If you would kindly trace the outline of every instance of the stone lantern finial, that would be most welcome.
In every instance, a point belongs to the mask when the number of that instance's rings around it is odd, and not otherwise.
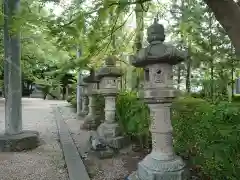
[[[150,44],[154,41],[158,41],[163,42],[165,39],[165,34],[163,25],[162,25],[158,23],[158,19],[156,18],[154,18],[154,22],[147,30],[147,40]]]
[[[115,66],[116,64],[116,58],[113,56],[108,56],[105,60],[105,65],[109,67],[110,66]]]
[[[121,71],[122,70],[116,67],[116,62],[117,58],[114,56],[108,56],[107,58],[106,56],[105,62],[105,66],[104,66],[101,68],[99,70],[96,75],[96,76],[99,80],[103,78],[104,77],[116,77],[116,78],[121,76],[122,75]]]
[[[144,67],[148,65],[154,64],[165,63],[163,64],[175,65],[185,60],[187,56],[187,52],[180,51],[173,46],[169,44],[164,43],[165,37],[164,29],[163,25],[157,23],[157,19],[156,18],[154,22],[147,30],[147,39],[150,45],[146,47],[139,50],[132,61],[132,64],[136,67]]]

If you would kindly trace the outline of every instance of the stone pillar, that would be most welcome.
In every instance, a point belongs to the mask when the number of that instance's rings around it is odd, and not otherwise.
[[[5,0],[4,3],[4,49],[5,53],[4,72],[5,101],[5,133],[0,135],[0,151],[20,151],[34,148],[38,146],[39,140],[39,136],[38,132],[32,131],[22,131],[22,103],[21,98],[22,98],[21,75],[21,67],[20,58],[21,60],[20,51],[20,31],[17,27],[14,31],[11,27],[12,23],[14,23],[14,17],[19,9],[20,4],[20,0],[10,0],[12,1]]]
[[[120,128],[115,118],[116,107],[116,97],[118,89],[117,86],[117,78],[121,76],[122,75],[120,69],[116,68],[115,61],[116,63],[116,58],[112,56],[109,56],[105,61],[105,66],[100,69],[97,75],[97,77],[101,80],[100,85],[100,93],[104,95],[105,101],[105,119],[102,124],[98,127],[97,132],[98,135],[101,140],[109,147],[115,149],[119,149],[123,147],[124,142],[125,138],[123,137],[121,133]]]
[[[89,110],[88,105],[89,104],[87,92],[87,88],[88,84],[84,82],[83,81],[82,79],[79,84],[79,85],[81,88],[81,110],[78,114],[79,116],[84,117],[87,115]]]
[[[180,157],[176,156],[173,150],[173,146],[172,133],[173,129],[171,123],[171,106],[173,99],[176,95],[176,91],[173,87],[172,77],[173,79],[172,66],[184,60],[186,57],[184,53],[179,51],[173,47],[165,44],[163,42],[165,38],[164,29],[162,25],[158,24],[156,20],[155,20],[154,24],[148,28],[147,32],[148,34],[148,41],[150,45],[146,48],[140,50],[132,63],[137,67],[141,67],[145,69],[144,92],[144,98],[150,109],[150,113],[152,118],[150,129],[152,136],[152,152],[143,159],[138,165],[137,171],[132,174],[127,178],[130,180],[182,180],[187,179],[187,173],[184,162]]]
[[[77,115],[80,115],[82,111],[82,88],[80,84],[82,80],[82,76],[81,72],[78,73],[77,86],[77,98],[76,96],[77,100]]]
[[[87,82],[87,89],[85,89],[85,93],[88,97],[89,101],[88,107],[88,111],[89,111],[86,117],[85,117],[83,125],[80,127],[83,129],[92,130],[96,130],[97,127],[100,123],[100,116],[97,114],[96,109],[96,97],[98,93],[98,84],[99,80],[95,77],[95,73],[93,69],[91,69],[90,74],[88,77],[83,78],[83,80],[86,84]]]
[[[88,105],[89,104],[88,101],[89,103],[88,96],[87,95],[83,95],[82,100],[82,110],[80,114],[80,116],[84,117],[85,116],[88,114],[89,110]]]
[[[20,32],[14,31],[11,36],[11,26],[10,22],[16,12],[13,12],[19,9],[20,4],[20,0],[14,0],[11,2],[5,0],[4,5],[5,16],[6,14],[4,25],[4,37],[5,59],[4,75],[5,99],[5,130],[6,134],[16,134],[22,131],[22,109],[21,100],[22,94],[21,79],[20,48]]]

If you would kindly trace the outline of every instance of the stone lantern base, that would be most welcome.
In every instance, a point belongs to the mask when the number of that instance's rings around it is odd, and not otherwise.
[[[98,115],[88,114],[84,119],[84,123],[81,125],[81,129],[90,130],[96,130],[100,123],[101,117],[102,116]]]
[[[128,140],[127,138],[121,135],[121,131],[119,126],[117,123],[113,123],[109,124],[105,122],[104,121],[97,129],[97,131],[93,132],[92,133],[90,139],[92,149],[96,151],[97,155],[100,159],[112,158],[118,151],[120,149],[121,149],[127,145],[129,141]]]
[[[127,139],[123,136],[121,134],[121,130],[118,124],[117,123],[113,123],[109,124],[104,122],[105,123],[100,124],[100,125],[97,130],[97,133],[100,139],[106,144],[111,148],[116,149],[120,149],[124,147],[127,141]]]
[[[25,150],[30,150],[35,148],[39,146],[40,143],[39,134],[37,131],[23,131],[23,132],[16,134],[11,135],[9,134],[0,134],[0,152],[19,152]]]
[[[138,169],[137,171],[132,173],[127,179],[128,180],[186,180],[188,179],[188,175],[189,173],[185,167],[185,164],[181,158],[177,156],[174,156],[174,158],[169,160],[159,160],[163,158],[156,157],[155,153],[151,153],[145,157],[138,165]]]
[[[80,117],[84,117],[89,113],[87,112],[81,112],[77,115]]]

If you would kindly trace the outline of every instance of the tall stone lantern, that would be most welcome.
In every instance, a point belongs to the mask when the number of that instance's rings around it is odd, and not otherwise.
[[[84,122],[81,127],[83,129],[92,130],[96,130],[96,129],[100,123],[99,116],[96,111],[96,102],[97,98],[96,97],[98,94],[98,86],[99,80],[96,78],[95,73],[95,72],[92,68],[90,71],[90,75],[82,79],[87,84],[87,88],[85,88],[84,93],[84,94],[88,96],[89,101],[88,106],[88,113],[86,117],[84,118]]]
[[[186,53],[179,51],[173,47],[164,43],[165,38],[164,27],[160,24],[158,24],[156,18],[153,23],[147,30],[147,38],[149,45],[145,48],[140,49],[136,56],[135,55],[132,64],[136,67],[140,67],[144,68],[145,77],[144,80],[144,99],[149,106],[152,119],[150,129],[152,136],[152,150],[138,165],[138,170],[128,177],[129,180],[181,180],[186,179],[187,173],[185,168],[185,164],[181,158],[175,155],[173,148],[172,132],[173,130],[171,123],[171,105],[173,100],[176,95],[176,91],[173,86],[173,79],[172,66],[178,64],[186,58]]]
[[[97,76],[99,80],[100,78],[100,93],[104,96],[105,102],[105,118],[103,123],[98,127],[97,132],[99,137],[110,147],[116,149],[120,149],[122,146],[124,139],[124,138],[121,134],[120,128],[115,118],[116,105],[116,97],[118,89],[117,84],[117,78],[121,76],[122,74],[120,69],[116,67],[116,57],[112,56],[110,56],[105,59],[105,66],[104,66],[98,71]]]
[[[79,85],[80,87],[81,85],[81,100],[82,98],[81,104],[82,102],[81,108],[81,112],[77,115],[84,117],[88,114],[88,103],[87,88],[87,83],[86,83],[82,80],[80,80]]]

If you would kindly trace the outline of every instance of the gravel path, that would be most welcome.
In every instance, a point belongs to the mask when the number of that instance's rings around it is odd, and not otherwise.
[[[31,151],[18,153],[0,153],[0,180],[68,180],[68,177],[63,158],[61,149],[58,142],[58,137],[56,123],[54,118],[53,109],[56,104],[60,104],[65,102],[59,101],[52,101],[37,99],[31,99],[23,98],[23,129],[34,130],[39,131],[41,140],[42,140],[42,145],[36,149]],[[1,98],[0,103],[0,132],[4,131],[4,102]]]

